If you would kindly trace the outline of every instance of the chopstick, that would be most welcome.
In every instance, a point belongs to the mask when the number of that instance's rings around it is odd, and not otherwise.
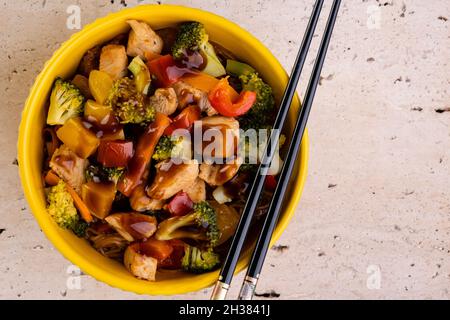
[[[320,46],[319,51],[305,95],[305,99],[298,118],[282,170],[279,176],[279,182],[277,185],[273,196],[260,234],[251,259],[238,299],[243,300],[252,300],[257,283],[270,243],[273,232],[277,223],[283,200],[294,166],[300,146],[317,87],[330,40],[338,12],[341,0],[335,0],[332,7]]]
[[[279,135],[274,133],[280,131],[284,124],[297,87],[301,72],[305,62],[306,58],[322,8],[324,0],[317,0],[299,51],[288,83],[283,96],[274,124],[272,132],[268,139],[266,149],[261,160],[261,164],[258,167],[254,181],[250,190],[249,195],[239,222],[234,235],[224,263],[221,270],[219,278],[214,288],[211,298],[213,300],[223,300],[225,299],[233,277],[250,225],[252,218],[260,197],[264,184],[266,176],[260,173],[262,169],[267,169],[274,157],[274,151],[271,146],[278,146]]]

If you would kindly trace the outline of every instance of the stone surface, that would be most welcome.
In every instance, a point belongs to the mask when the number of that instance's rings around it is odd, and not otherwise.
[[[279,292],[281,299],[352,298],[450,298],[450,218],[449,174],[450,166],[449,112],[437,113],[436,109],[450,107],[450,68],[448,61],[450,54],[450,2],[445,0],[422,1],[418,0],[365,0],[343,2],[309,124],[311,149],[308,180],[296,216],[277,244],[287,247],[269,252],[257,293]],[[29,89],[42,66],[56,48],[75,31],[66,29],[67,7],[73,4],[81,5],[83,25],[111,12],[140,3],[156,3],[156,1],[45,1],[5,1],[0,1],[0,46],[2,51],[0,73],[1,110],[0,143],[2,150],[0,157],[0,206],[2,213],[0,226],[0,298],[87,299],[150,299],[158,297],[139,296],[112,288],[85,275],[81,276],[81,290],[69,290],[66,285],[70,263],[56,251],[39,229],[24,199],[15,163],[17,134],[21,111]],[[160,1],[205,9],[224,16],[246,28],[270,48],[288,71],[291,67],[314,1],[276,0],[226,1]],[[172,298],[208,299],[209,289]],[[235,297],[243,275],[236,278],[229,297]],[[308,57],[308,69],[312,64],[312,57]],[[304,81],[298,89],[303,94]]]

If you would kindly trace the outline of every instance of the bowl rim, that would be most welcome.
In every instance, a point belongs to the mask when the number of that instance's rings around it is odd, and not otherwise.
[[[272,64],[283,73],[287,84],[288,77],[283,67],[275,57],[260,41],[247,31],[233,22],[216,14],[200,9],[176,5],[165,5],[148,4],[120,10],[97,19],[74,34],[55,51],[50,59],[45,62],[43,69],[36,78],[24,106],[19,127],[18,146],[19,173],[22,187],[27,201],[35,218],[43,232],[57,250],[67,259],[93,278],[116,288],[139,294],[160,295],[167,295],[182,294],[199,290],[213,285],[217,278],[218,272],[211,272],[214,276],[211,280],[195,281],[178,288],[159,288],[150,292],[143,286],[106,272],[77,253],[71,246],[61,239],[56,229],[47,226],[43,218],[43,211],[38,199],[39,196],[26,181],[34,175],[29,159],[27,146],[31,137],[29,133],[31,124],[34,120],[31,116],[31,111],[33,107],[35,98],[40,94],[46,81],[46,77],[59,59],[60,54],[73,46],[98,28],[103,29],[105,25],[122,22],[125,18],[129,18],[143,10],[166,11],[182,11],[186,17],[201,16],[206,19],[215,20],[222,28],[239,32],[241,37],[261,51],[267,61]],[[309,144],[308,133],[306,129],[296,165],[298,172],[297,180],[293,188],[291,196],[286,202],[284,214],[280,218],[272,238],[271,246],[277,241],[293,217],[301,196],[307,175]],[[250,257],[244,257],[240,259],[235,273],[239,273],[247,266]]]

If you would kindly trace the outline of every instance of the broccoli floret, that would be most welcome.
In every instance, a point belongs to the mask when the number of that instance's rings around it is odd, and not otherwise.
[[[107,168],[100,165],[96,165],[90,164],[86,169],[85,174],[86,180],[89,181],[99,182],[102,181],[109,181],[113,182],[117,184],[120,179],[125,172],[125,168],[111,167],[113,168]]]
[[[137,90],[136,86],[134,81],[127,77],[125,77],[115,81],[112,88],[107,101],[112,107],[114,113],[118,116],[122,123],[145,124],[154,120],[155,114],[155,109],[148,102],[143,94]]]
[[[124,173],[125,172],[125,168],[121,168],[117,167],[108,168],[104,167],[103,169],[106,173],[109,181],[113,182],[117,184],[120,179]]]
[[[74,205],[73,200],[69,192],[67,191],[65,182],[60,179],[59,183],[51,188],[48,194],[47,199],[48,204],[47,209],[48,213],[52,216],[55,221],[60,227],[71,230],[79,237],[84,237],[88,225],[83,221],[81,221],[77,211]]]
[[[172,54],[175,59],[182,60],[187,50],[200,52],[205,59],[206,57],[206,65],[202,71],[214,77],[219,77],[226,74],[225,68],[221,63],[215,52],[214,47],[209,42],[209,37],[203,24],[196,22],[188,22],[181,25],[175,42],[172,48]]]
[[[182,216],[175,217],[162,221],[159,226],[155,237],[159,240],[184,239],[191,239],[203,242],[205,242],[208,247],[212,247],[216,246],[220,235],[217,224],[217,218],[215,210],[210,206],[208,202],[204,201],[199,203],[194,204],[193,211],[192,213]]]
[[[258,145],[251,145],[249,141],[245,139],[240,139],[240,151],[245,161],[240,167],[239,171],[242,172],[248,173],[253,176],[255,174],[258,167],[257,165],[259,162],[261,156],[262,158],[262,153],[265,149],[267,142],[266,140],[260,141],[259,140]],[[280,134],[279,139],[278,145],[278,149],[281,149],[286,142],[286,137],[284,134]],[[254,160],[254,158],[250,159],[251,156],[255,156],[255,147],[256,149],[256,154],[258,158]]]
[[[86,236],[86,232],[89,226],[89,224],[82,220],[79,220],[77,224],[74,225],[71,229],[74,233],[76,235],[80,238],[84,238]]]
[[[176,155],[180,154],[182,146],[183,137],[181,135],[180,137],[162,136],[157,145],[154,153],[152,157],[155,161],[163,161],[171,158]]]
[[[248,112],[239,119],[240,124],[242,129],[246,130],[249,129],[257,129],[270,128],[272,124],[273,114],[275,107],[275,103],[272,88],[262,80],[256,72],[249,72],[239,76],[244,90],[256,92],[257,96],[256,102]]]
[[[62,125],[69,119],[78,116],[83,113],[84,108],[85,98],[81,93],[81,92],[75,85],[60,78],[57,78],[53,86],[53,87],[50,99],[50,104],[47,119],[47,124],[52,125]]]
[[[197,273],[202,273],[210,271],[214,269],[220,262],[218,254],[214,253],[211,249],[203,250],[187,245],[185,247],[185,254],[182,260],[182,268],[186,271]]]

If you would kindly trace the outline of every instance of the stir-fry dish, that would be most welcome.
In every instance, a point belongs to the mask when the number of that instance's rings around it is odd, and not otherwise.
[[[58,225],[85,239],[99,252],[105,256],[122,262],[129,271],[138,278],[153,281],[157,280],[157,272],[163,270],[181,270],[194,273],[204,273],[219,267],[221,259],[234,233],[247,197],[248,187],[254,177],[257,164],[249,164],[237,157],[237,145],[240,141],[241,129],[267,129],[271,127],[276,109],[272,90],[253,67],[236,59],[232,53],[210,40],[204,26],[197,22],[189,22],[155,31],[146,23],[130,19],[130,31],[87,51],[81,60],[78,69],[71,79],[56,78],[49,99],[44,138],[45,158],[43,169],[48,213]],[[197,161],[193,136],[178,133],[182,131],[192,133],[196,124],[201,124],[202,132],[208,129],[232,132],[215,141],[214,159],[229,159],[223,162]],[[279,171],[271,168],[266,180],[265,192],[256,213],[257,218],[264,214]],[[207,143],[202,142],[200,151],[207,147]]]

